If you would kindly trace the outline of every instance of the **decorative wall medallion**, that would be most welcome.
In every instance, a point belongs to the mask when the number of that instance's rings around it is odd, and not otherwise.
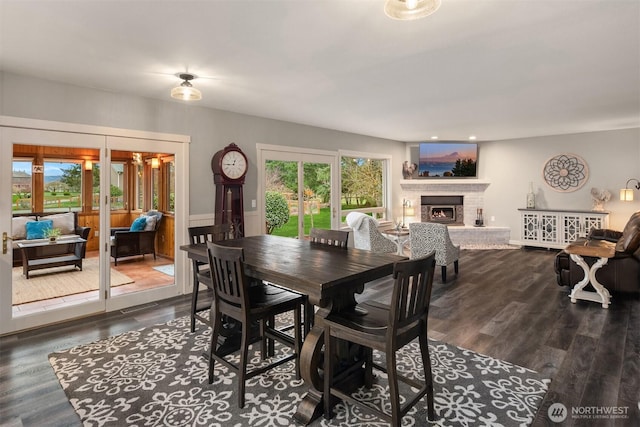
[[[588,178],[588,167],[585,161],[578,155],[566,153],[558,155],[553,157],[546,162],[543,171],[543,177],[546,183],[554,190],[560,192],[572,192],[577,190],[585,184]]]

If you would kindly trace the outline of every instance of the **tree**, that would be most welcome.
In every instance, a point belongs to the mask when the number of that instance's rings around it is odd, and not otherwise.
[[[79,192],[81,188],[82,177],[81,174],[81,164],[76,164],[67,169],[64,169],[60,181],[67,186],[68,190],[75,192]]]
[[[266,218],[267,234],[271,234],[275,229],[281,227],[289,221],[289,210],[287,202],[285,198],[281,193],[272,191],[267,191],[265,196],[266,206]]]
[[[472,176],[472,177],[476,176],[476,162],[471,159],[458,159],[452,171],[454,176],[465,176],[467,177]]]

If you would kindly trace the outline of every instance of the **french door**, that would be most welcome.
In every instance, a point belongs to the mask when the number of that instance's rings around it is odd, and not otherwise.
[[[259,180],[259,194],[263,196],[260,213],[266,232],[276,235],[297,238],[307,238],[311,228],[337,229],[340,225],[339,211],[340,193],[338,186],[338,153],[316,150],[258,144],[259,174],[263,178]],[[283,215],[283,209],[286,203],[286,215]]]
[[[52,128],[71,128],[67,131],[0,127],[0,232],[3,236],[3,249],[0,256],[0,335],[101,312],[115,310],[174,296],[184,292],[188,277],[186,261],[177,249],[185,240],[184,234],[175,230],[186,230],[188,213],[188,179],[186,173],[178,173],[187,170],[188,145],[181,142],[114,136],[74,131],[74,125],[53,123]],[[111,255],[111,224],[114,212],[123,211],[118,189],[124,187],[119,180],[124,179],[119,163],[111,158],[115,154],[133,150],[137,152],[162,153],[166,162],[171,162],[171,168],[166,167],[174,179],[170,206],[176,210],[167,214],[161,239],[166,239],[170,253],[165,254],[164,270],[174,275],[160,286],[154,286],[129,292],[113,292],[114,286],[134,282],[136,278],[114,270]],[[14,267],[14,257],[22,254],[20,249],[14,250],[14,239],[26,237],[14,234],[12,217],[22,215],[29,217],[31,212],[44,212],[64,216],[75,211],[80,224],[91,228],[87,237],[87,255],[82,261],[83,270],[62,267],[58,270],[49,268],[36,271],[28,280],[21,273],[23,269]],[[60,304],[45,306],[48,296],[28,295],[38,286],[48,287],[51,292],[58,292],[60,287],[72,286],[72,282],[93,283],[90,290],[69,290],[64,298],[56,297]],[[149,205],[157,200],[149,194],[153,191],[154,181],[149,181],[146,188]],[[133,182],[125,191],[134,191],[136,187]],[[129,215],[137,216],[142,212],[139,208]],[[62,279],[64,273],[70,274],[71,279]],[[144,255],[148,259],[153,259],[153,255]],[[24,184],[18,179],[24,175]]]

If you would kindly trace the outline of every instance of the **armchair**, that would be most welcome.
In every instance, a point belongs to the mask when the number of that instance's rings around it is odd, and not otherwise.
[[[587,237],[578,241],[590,241],[592,245],[598,241],[605,241],[615,243],[616,247],[614,256],[608,260],[607,264],[600,268],[597,272],[597,279],[608,291],[631,293],[640,293],[640,210],[631,216],[622,232],[608,229],[593,229]],[[555,259],[555,271],[557,275],[557,282],[559,286],[568,286],[572,287],[585,277],[583,269],[570,259],[569,254],[563,250],[558,253]],[[584,259],[590,267],[598,258],[584,257]]]
[[[155,261],[156,257],[155,239],[158,228],[162,218],[162,213],[154,210],[140,216],[146,218],[145,227],[142,231],[132,231],[131,228],[111,228],[111,258],[112,256],[117,267],[118,258],[143,255],[152,253]]]
[[[354,247],[358,249],[363,249],[380,253],[394,253],[398,250],[396,244],[382,235],[378,228],[378,222],[370,216],[357,212],[352,212],[347,215],[346,220],[347,224],[353,229],[354,235]]]
[[[454,263],[454,271],[457,276],[459,269],[459,265],[460,247],[453,244],[449,235],[447,226],[443,224],[424,222],[409,224],[410,234],[410,246],[412,259],[423,257],[435,250],[435,259],[436,265],[441,267],[442,284],[446,282],[446,275],[447,265]]]

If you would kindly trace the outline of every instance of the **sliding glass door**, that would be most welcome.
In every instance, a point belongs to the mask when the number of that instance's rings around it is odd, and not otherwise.
[[[296,238],[306,238],[311,228],[338,228],[340,224],[338,216],[339,199],[334,196],[341,193],[332,187],[337,184],[337,154],[322,152],[315,150],[298,150],[286,147],[258,146],[259,154],[264,187],[261,192],[264,196],[263,213],[265,220],[265,231],[270,234]]]

